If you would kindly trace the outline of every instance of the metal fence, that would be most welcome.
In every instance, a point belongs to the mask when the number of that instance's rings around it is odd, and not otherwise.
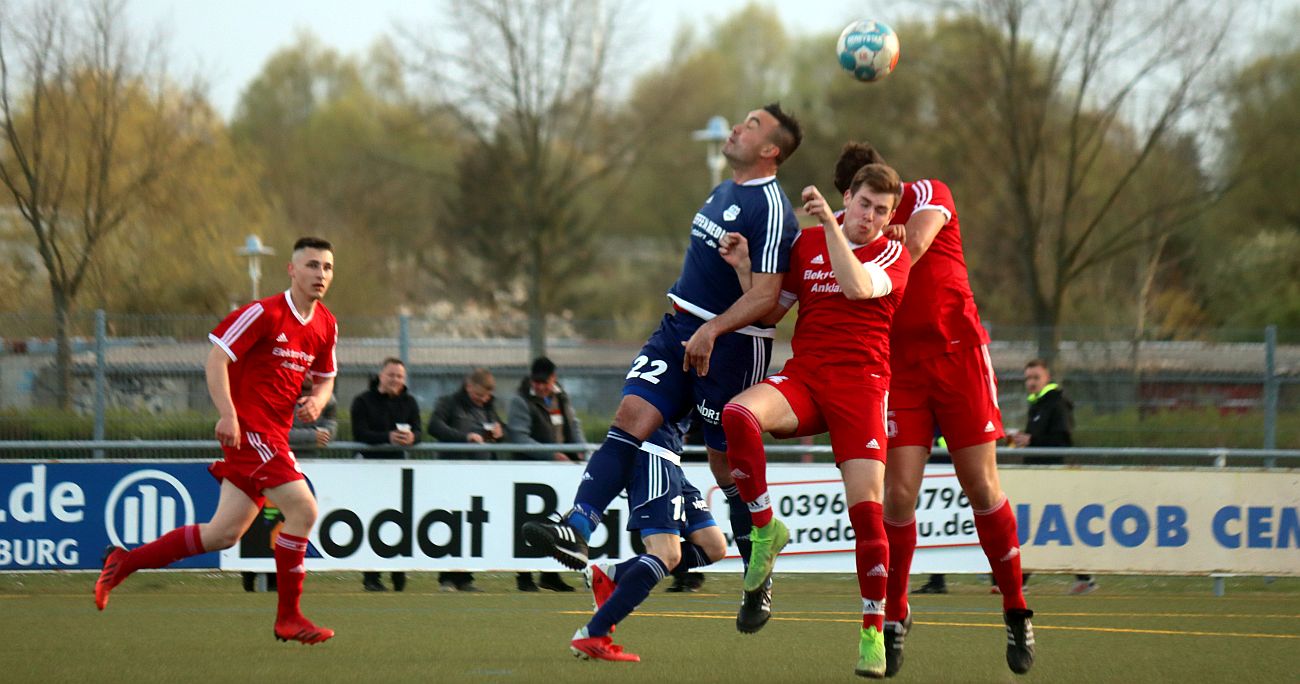
[[[1121,328],[1072,328],[1063,330],[1053,378],[1065,386],[1076,405],[1076,442],[1099,447],[1171,447],[1300,448],[1300,345],[1278,343],[1278,330],[1201,330],[1191,340],[1150,340]],[[0,314],[0,440],[109,438],[179,440],[208,438],[214,418],[201,369],[209,345],[205,336],[217,320],[212,316],[111,314],[90,312],[72,317],[72,412],[59,412],[53,316]],[[496,372],[499,398],[512,394],[530,363],[526,319],[488,316],[449,317],[356,317],[340,319],[339,378],[340,438],[351,436],[347,412],[352,398],[364,390],[382,358],[392,355],[407,361],[410,388],[426,415],[438,397],[457,389],[466,370],[479,365]],[[549,322],[548,353],[560,367],[560,378],[589,427],[588,439],[598,438],[617,404],[625,369],[656,321],[555,319]],[[1026,408],[1021,378],[1024,362],[1038,354],[1036,329],[992,326],[989,350],[998,376],[1004,421],[1010,429],[1024,424]],[[790,356],[788,340],[777,339],[773,371]],[[1297,339],[1296,331],[1283,331],[1282,339]]]

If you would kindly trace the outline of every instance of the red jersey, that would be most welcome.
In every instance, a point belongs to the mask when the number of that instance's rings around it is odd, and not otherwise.
[[[793,245],[789,270],[782,283],[781,304],[787,306],[799,301],[799,310],[792,342],[793,356],[826,364],[859,366],[883,378],[889,377],[889,332],[895,312],[903,298],[911,262],[909,253],[901,243],[879,236],[870,243],[854,248],[853,253],[862,264],[873,263],[882,268],[892,283],[892,292],[881,297],[864,300],[851,300],[844,296],[832,269],[824,228],[817,226],[802,231]]]
[[[896,357],[903,361],[912,361],[935,356],[962,348],[988,343],[988,335],[981,323],[970,286],[964,258],[958,217],[950,190],[943,182],[936,180],[919,180],[904,183],[901,200],[891,223],[904,225],[913,214],[928,210],[941,212],[947,219],[928,249],[911,271],[907,295],[896,313],[892,334]]]
[[[315,377],[333,377],[337,372],[335,350],[337,327],[336,318],[318,301],[310,318],[302,318],[286,292],[252,302],[230,313],[209,335],[209,339],[231,358],[228,368],[232,398],[241,430],[280,436],[286,439],[292,424],[295,404],[300,395],[303,377],[309,372]]]

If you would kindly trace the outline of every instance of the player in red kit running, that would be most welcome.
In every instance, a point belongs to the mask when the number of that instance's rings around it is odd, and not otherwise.
[[[937,179],[903,183],[902,197],[887,233],[905,244],[913,260],[906,293],[893,321],[890,346],[892,371],[889,390],[889,444],[885,478],[884,523],[890,545],[885,616],[886,676],[894,676],[902,666],[903,642],[911,624],[907,583],[917,541],[915,514],[916,501],[936,430],[945,437],[960,484],[972,504],[977,533],[1002,595],[1007,635],[1006,657],[1010,669],[1019,674],[1027,673],[1034,661],[1034,634],[1022,588],[1016,519],[998,478],[995,444],[1003,435],[995,378],[987,350],[988,335],[980,323],[965,267],[957,213],[948,187]],[[846,144],[836,169],[836,187],[843,187],[862,164],[881,163],[882,157],[868,144]]]
[[[773,516],[765,475],[766,462],[761,433],[766,431],[783,438],[828,432],[845,487],[849,517],[856,535],[856,564],[863,609],[856,674],[883,678],[886,666],[883,625],[888,546],[882,516],[886,447],[886,412],[889,376],[889,328],[908,277],[910,258],[903,245],[882,235],[899,200],[901,184],[893,169],[879,164],[860,168],[844,196],[843,228],[815,186],[804,189],[804,210],[823,221],[823,226],[803,230],[792,247],[791,268],[784,279],[779,305],[764,321],[778,321],[797,300],[799,313],[792,341],[793,356],[781,371],[738,395],[724,407],[722,421],[728,443],[728,463],[753,519],[751,559],[745,577],[746,592],[762,586],[770,576],[777,555],[790,538],[784,524]],[[735,236],[723,242],[729,247],[739,241]]]
[[[315,420],[331,395],[336,373],[335,347],[338,329],[334,316],[320,303],[334,276],[332,246],[324,239],[307,237],[296,241],[287,271],[291,282],[289,290],[246,305],[229,314],[208,336],[213,343],[205,367],[208,389],[220,416],[214,430],[225,457],[208,468],[221,486],[217,508],[210,522],[175,529],[154,541],[129,551],[115,546],[106,551],[103,569],[95,586],[95,605],[103,611],[113,589],[137,569],[161,568],[189,556],[233,547],[247,530],[268,498],[286,518],[274,547],[279,597],[274,633],[278,640],[317,644],[334,636],[333,630],[316,626],[301,614],[299,604],[305,573],[303,562],[310,532],[317,516],[316,501],[288,445],[288,436],[295,414],[307,423]],[[310,372],[314,380],[312,393],[299,398],[303,377]]]

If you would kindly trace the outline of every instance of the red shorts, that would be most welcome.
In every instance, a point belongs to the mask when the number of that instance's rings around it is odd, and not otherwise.
[[[228,480],[242,491],[260,507],[265,501],[263,490],[276,487],[289,482],[306,479],[288,445],[287,439],[270,437],[264,433],[246,432],[241,431],[241,443],[238,448],[222,447],[225,459],[209,465],[209,471],[218,481]]]
[[[889,400],[889,393],[885,379],[867,372],[861,368],[807,363],[793,357],[778,374],[770,376],[762,381],[780,391],[797,417],[799,427],[796,433],[779,437],[796,437],[820,434],[829,431],[836,464],[853,459],[869,459],[885,462],[887,449],[885,410]]]
[[[1000,439],[1004,436],[1001,415],[997,400],[997,386],[986,344],[963,348],[950,353],[928,358],[909,364],[895,364],[892,369],[889,411],[889,437],[891,446],[931,446],[936,436],[936,427],[951,451]]]

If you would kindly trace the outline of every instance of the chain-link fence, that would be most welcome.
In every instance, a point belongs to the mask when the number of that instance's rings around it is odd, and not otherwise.
[[[1278,345],[1272,331],[1200,330],[1191,341],[1144,340],[1130,329],[1072,328],[1061,330],[1053,378],[1065,387],[1076,406],[1076,442],[1085,446],[1160,447],[1300,448],[1300,345]],[[52,316],[0,314],[0,439],[209,439],[214,416],[201,369],[210,345],[205,336],[217,320],[209,316],[104,314],[90,311],[69,320],[71,357],[67,412],[59,409],[61,386],[56,360],[55,321]],[[516,389],[530,362],[527,319],[491,317],[449,317],[360,317],[340,319],[338,395],[342,438],[350,435],[347,412],[353,397],[363,391],[383,358],[393,356],[407,361],[410,388],[426,417],[437,398],[456,389],[470,368],[483,365],[496,373],[499,404]],[[560,367],[560,378],[589,427],[589,439],[599,439],[617,403],[627,366],[656,321],[584,321],[548,320],[547,353]],[[1025,425],[1026,403],[1021,378],[1025,361],[1040,355],[1037,329],[992,326],[991,358],[998,375],[1004,421],[1010,429]],[[773,370],[790,355],[788,343],[777,341]]]

